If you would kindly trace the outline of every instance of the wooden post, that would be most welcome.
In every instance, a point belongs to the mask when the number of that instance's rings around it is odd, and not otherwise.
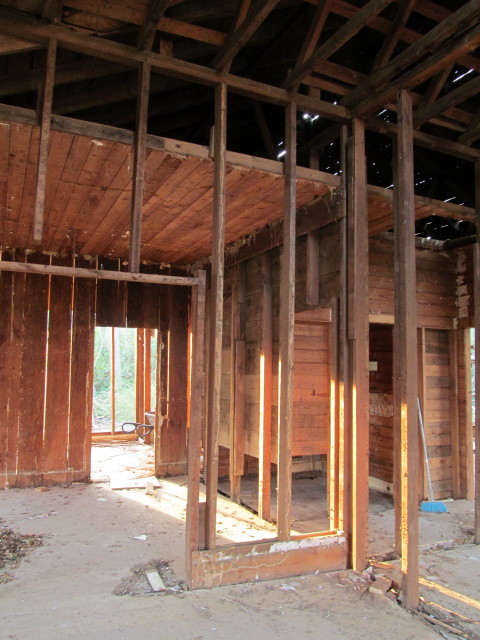
[[[262,253],[262,299],[261,322],[260,383],[260,409],[259,432],[259,474],[258,497],[258,515],[265,520],[270,520],[271,516],[270,510],[271,504],[270,494],[271,490],[271,447],[272,407],[272,317],[273,310],[271,257],[270,253]]]
[[[57,44],[56,39],[50,39],[48,42],[45,77],[43,86],[39,95],[38,106],[38,117],[40,128],[40,135],[35,203],[33,233],[33,238],[35,242],[41,242],[43,235],[44,212],[45,202],[46,180],[52,113],[52,107]]]
[[[480,544],[480,411],[479,407],[480,397],[480,161],[476,160],[475,169],[476,201],[476,227],[477,241],[474,247],[474,315],[475,341],[475,398],[476,402],[475,409],[475,442],[477,443],[475,454],[475,505],[474,528],[474,539],[476,544]]]
[[[241,477],[244,473],[245,401],[245,274],[245,262],[235,264],[232,288],[231,355],[230,421],[230,436],[229,440],[230,450],[230,498],[236,502],[240,502]]]
[[[394,338],[394,426],[400,434],[401,452],[401,540],[403,585],[403,603],[409,609],[417,608],[418,604],[418,422],[416,289],[415,235],[414,182],[413,151],[412,103],[409,92],[401,90],[398,97],[398,126],[396,171],[394,178],[395,187],[394,210],[395,317]]]
[[[151,347],[152,329],[146,329],[145,332],[144,344],[145,348],[144,363],[144,406],[145,412],[151,412]]]
[[[198,285],[193,288],[191,317],[193,326],[190,411],[188,435],[188,490],[186,517],[186,561],[187,583],[190,584],[192,552],[199,549],[200,516],[199,511],[200,460],[201,452],[201,439],[203,408],[204,347],[205,323],[205,297],[206,275],[204,271],[199,271],[198,276]]]
[[[114,435],[115,433],[115,415],[116,411],[115,406],[115,327],[112,326],[111,329],[111,434]]]
[[[338,495],[337,513],[334,514],[335,528],[345,531],[350,540],[351,534],[351,512],[350,508],[351,500],[351,397],[348,391],[350,387],[348,324],[348,230],[349,158],[348,142],[349,138],[348,126],[344,125],[341,130],[341,139],[342,197],[341,206],[344,214],[339,223],[340,227],[339,232],[340,240],[339,288],[340,294],[338,305],[338,356],[337,379],[338,397],[337,401],[338,413],[337,417],[338,423],[338,468],[334,470],[335,476],[335,487],[331,488],[331,492]]]
[[[145,394],[145,384],[144,373],[145,369],[144,352],[145,329],[137,328],[136,331],[136,375],[135,382],[136,404],[136,421],[142,423],[144,422],[145,416],[145,406],[144,402]]]
[[[454,329],[449,332],[449,402],[450,424],[451,446],[452,470],[452,494],[453,498],[461,498],[460,481],[460,447],[458,401],[458,364],[457,341],[457,330]]]
[[[149,63],[143,62],[139,73],[138,84],[137,105],[134,144],[133,180],[131,210],[129,256],[129,271],[138,273],[140,266],[141,233],[142,219],[142,211],[144,192],[144,172],[146,152],[146,142],[149,92],[151,69]]]
[[[348,334],[350,345],[350,370],[349,393],[351,428],[351,533],[351,561],[353,570],[363,570],[366,566],[368,534],[369,397],[369,382],[368,363],[369,341],[368,237],[368,216],[366,182],[365,133],[364,120],[354,119],[352,123],[352,135],[349,142],[350,152],[350,167],[348,181],[350,188],[348,214]]]
[[[295,251],[296,229],[296,103],[292,101],[286,108],[285,145],[286,150],[285,163],[284,228],[284,237],[281,269],[280,292],[279,367],[279,420],[278,424],[277,525],[277,535],[280,540],[290,539],[291,513],[292,463],[292,447],[293,379],[295,288]]]
[[[306,237],[307,241],[307,257],[306,280],[306,304],[314,306],[319,304],[319,296],[320,292],[319,287],[320,263],[320,235],[318,230],[307,233]]]
[[[426,373],[425,350],[425,328],[419,327],[417,331],[417,368],[418,376],[417,380],[418,392],[418,396],[423,417],[425,424],[427,394],[426,396]],[[428,498],[428,488],[427,475],[425,471],[425,464],[421,434],[419,432],[419,463],[418,467],[419,485],[419,500],[422,501]],[[396,523],[395,527],[396,539],[396,545],[395,549],[398,555],[401,555],[400,514],[400,492],[399,490],[398,505],[398,513],[396,513]]]
[[[215,90],[214,168],[213,221],[211,283],[210,342],[210,352],[208,378],[208,412],[206,456],[206,548],[211,549],[215,548],[216,528],[216,514],[218,479],[218,466],[220,411],[221,363],[222,353],[224,264],[225,191],[225,171],[227,108],[227,91],[225,83],[220,83]]]
[[[463,357],[465,364],[464,380],[466,401],[465,411],[466,415],[465,420],[466,463],[466,477],[465,498],[468,500],[474,500],[475,493],[474,484],[474,461],[473,440],[472,399],[472,370],[471,347],[470,328],[463,330]]]

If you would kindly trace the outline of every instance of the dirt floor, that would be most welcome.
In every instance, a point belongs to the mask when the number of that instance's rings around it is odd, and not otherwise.
[[[370,592],[371,576],[395,575],[396,567],[379,565],[360,576],[348,571],[188,592],[183,588],[184,478],[171,482],[161,480],[151,496],[142,489],[113,490],[106,480],[108,469],[104,468],[103,482],[62,488],[13,490],[0,492],[0,524],[18,533],[42,536],[43,545],[33,547],[27,556],[1,570],[12,578],[0,585],[0,638],[20,640],[50,640],[56,637],[78,639],[155,639],[206,640],[212,638],[236,640],[258,636],[266,640],[299,637],[344,640],[382,638],[393,640],[426,640],[438,638],[437,628],[449,639],[457,636],[403,610],[396,602]],[[451,514],[422,514],[421,524],[423,551],[420,562],[425,585],[421,588],[430,607],[436,617],[457,626],[458,615],[444,613],[449,608],[461,614],[464,637],[480,637],[480,609],[476,599],[480,590],[480,548],[468,543],[472,514],[472,504],[462,501],[448,504]],[[230,524],[231,510],[240,508],[220,498],[219,542],[258,537],[260,526],[254,514],[245,510],[236,526]],[[384,550],[393,533],[392,509],[387,508],[370,517],[370,530],[379,534],[378,548]],[[154,567],[161,573],[168,590],[153,594],[145,578],[145,569]],[[103,462],[116,452],[111,450],[98,453]],[[262,531],[274,536],[273,526]],[[148,465],[136,475],[149,473]]]

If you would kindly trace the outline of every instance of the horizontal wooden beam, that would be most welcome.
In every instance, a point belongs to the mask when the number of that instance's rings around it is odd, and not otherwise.
[[[414,113],[414,126],[418,127],[432,118],[442,113],[450,107],[459,104],[480,93],[480,75],[454,90],[446,94],[431,104],[418,109]]]
[[[144,62],[148,62],[151,66],[152,71],[179,78],[195,83],[216,87],[219,83],[224,83],[230,91],[255,99],[282,106],[287,106],[291,100],[289,92],[280,88],[206,67],[182,60],[156,53],[141,51],[135,47],[108,40],[90,36],[70,30],[65,27],[28,20],[1,7],[0,12],[0,32],[29,40],[46,44],[50,38],[56,38],[60,47],[90,56],[108,60],[132,67],[138,67]],[[350,119],[349,110],[344,107],[307,96],[298,96],[297,104],[299,109],[335,120],[346,122]]]
[[[194,277],[187,277],[156,274],[136,273],[95,269],[48,265],[18,262],[0,261],[0,271],[18,272],[25,273],[84,278],[89,278],[105,280],[117,280],[122,281],[185,286],[196,286],[198,283],[198,278]]]
[[[193,589],[240,583],[255,580],[269,580],[322,571],[342,570],[346,568],[346,536],[340,533],[329,532],[313,537],[301,537],[285,541],[273,541],[233,545],[210,550],[192,552],[191,574],[189,587]]]

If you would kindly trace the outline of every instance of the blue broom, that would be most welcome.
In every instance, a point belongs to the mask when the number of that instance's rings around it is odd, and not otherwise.
[[[420,425],[425,462],[426,472],[427,470],[428,487],[429,501],[423,501],[420,505],[420,511],[425,512],[446,513],[448,510],[443,502],[434,500],[434,495],[429,465],[425,433],[424,424],[419,399],[417,396],[419,421]]]

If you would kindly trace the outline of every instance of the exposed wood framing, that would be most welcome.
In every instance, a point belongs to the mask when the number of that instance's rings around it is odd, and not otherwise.
[[[477,401],[475,415],[475,442],[480,444],[480,411],[478,407],[478,400],[480,397],[480,160],[475,163],[476,205],[476,229],[477,241],[474,247],[474,317],[475,339],[475,396]],[[477,445],[475,455],[475,505],[474,528],[474,538],[476,544],[480,544],[480,447]]]
[[[249,79],[225,73],[196,64],[151,52],[146,53],[133,47],[116,42],[90,37],[59,26],[31,22],[17,15],[13,15],[4,9],[0,9],[2,32],[38,42],[47,42],[49,38],[57,38],[58,46],[99,58],[121,63],[131,67],[138,67],[145,62],[150,64],[152,71],[210,86],[216,86],[220,80],[233,92],[281,106],[289,105],[291,97],[286,90]],[[347,121],[349,117],[349,111],[344,107],[299,94],[297,100],[297,107],[312,114],[322,115],[334,120]]]
[[[414,126],[419,127],[424,123],[443,112],[450,107],[455,106],[480,93],[480,76],[453,90],[446,94],[431,104],[416,110],[414,117]]]
[[[412,114],[411,96],[405,91],[400,91],[398,100],[399,128],[395,174],[394,240],[395,282],[394,373],[394,428],[400,432],[401,466],[401,541],[404,605],[412,610],[418,606],[418,460],[417,351],[415,235]]]
[[[270,520],[270,514],[271,500],[270,496],[271,484],[271,452],[272,414],[272,352],[273,332],[272,325],[273,303],[272,274],[271,255],[267,252],[262,254],[262,296],[261,319],[260,388],[259,454],[258,515],[265,520]]]
[[[426,388],[425,327],[420,327],[417,331],[417,348],[418,352],[417,359],[417,376],[418,396],[420,403],[420,408],[424,417],[426,414]],[[428,490],[427,475],[425,471],[425,462],[421,437],[419,435],[419,459],[421,463],[418,468],[419,482],[419,499],[422,500],[428,499]],[[400,522],[400,464],[399,455],[395,456],[396,469],[396,473],[394,482],[399,488],[395,493],[395,512],[396,522]],[[401,537],[399,527],[395,527],[396,532],[395,539],[395,550],[399,556],[401,553]],[[396,446],[394,432],[394,445],[395,453],[400,453],[400,446]]]
[[[254,6],[241,23],[237,29],[232,32],[224,47],[215,58],[213,65],[217,70],[224,71],[228,71],[235,56],[279,2],[279,0],[257,0]]]
[[[280,540],[290,539],[291,516],[292,460],[293,367],[295,295],[295,253],[296,221],[296,131],[297,105],[293,102],[286,108],[285,131],[285,193],[283,247],[280,280],[280,318],[279,341],[279,405],[278,438],[277,507],[277,535]]]
[[[133,180],[129,248],[129,271],[138,272],[140,265],[141,235],[142,223],[142,212],[144,193],[144,175],[146,151],[146,143],[149,91],[151,71],[149,63],[144,63],[140,68],[138,80],[137,106],[134,145]]]
[[[136,421],[142,423],[145,421],[145,361],[145,329],[139,328],[136,331],[136,362],[135,360],[136,370],[135,384],[136,400],[135,406],[136,412]]]
[[[61,22],[63,2],[60,0],[45,0],[42,14],[45,19],[55,23]]]
[[[231,383],[230,390],[230,436],[229,440],[230,448],[230,498],[236,502],[240,502],[241,477],[244,473],[245,423],[245,360],[246,356],[245,333],[246,310],[245,297],[245,263],[235,264],[232,287],[231,353],[230,376]]]
[[[386,36],[382,46],[376,58],[374,68],[383,67],[390,59],[399,41],[406,24],[417,0],[408,0],[405,2],[401,2],[398,6],[396,15],[392,23],[391,31]]]
[[[205,539],[207,549],[215,548],[216,528],[216,515],[218,476],[219,435],[220,419],[220,397],[221,375],[223,318],[224,258],[225,196],[225,172],[227,109],[227,86],[222,82],[216,87],[215,94],[214,164],[213,226],[212,249],[210,318],[210,349],[207,396],[208,400],[206,456],[206,526]]]
[[[16,262],[0,261],[0,270],[27,273],[33,273],[71,277],[80,278],[88,278],[149,283],[190,286],[195,285],[199,282],[196,277],[189,277],[151,274],[143,273],[134,273],[77,267],[72,267]]]
[[[110,357],[111,369],[110,381],[111,383],[111,435],[115,435],[115,431],[116,423],[115,425],[116,409],[115,402],[116,398],[115,396],[116,376],[115,365],[116,367],[115,348],[115,328],[113,325],[111,328],[111,359]]]
[[[307,253],[306,290],[306,303],[310,305],[318,305],[320,296],[319,278],[320,274],[320,238],[319,231],[315,230],[307,234],[307,245],[306,249]]]
[[[198,274],[198,285],[193,289],[191,310],[192,338],[192,351],[190,413],[188,436],[188,478],[186,524],[186,562],[187,580],[190,584],[192,552],[199,550],[200,526],[200,515],[199,498],[202,421],[204,410],[203,396],[204,374],[205,303],[206,274],[201,270]]]
[[[152,47],[158,23],[159,23],[170,3],[170,0],[151,0],[150,4],[144,24],[142,26],[137,39],[137,46],[141,49],[150,51]]]
[[[48,40],[46,68],[44,83],[39,93],[38,108],[38,119],[40,126],[40,136],[35,203],[33,231],[33,239],[37,242],[41,242],[43,235],[43,229],[48,155],[52,114],[52,109],[57,41],[53,39]]]
[[[326,60],[336,51],[364,27],[370,20],[383,10],[392,0],[369,0],[365,6],[352,18],[341,27],[306,60],[293,72],[289,75],[283,85],[287,88],[291,88],[301,83],[311,72],[316,67]]]
[[[350,367],[349,394],[351,429],[351,565],[354,570],[364,570],[367,556],[368,524],[368,459],[369,437],[369,379],[368,366],[369,330],[368,315],[369,311],[368,300],[368,215],[366,181],[365,135],[364,122],[355,118],[352,122],[352,133],[349,143],[349,166],[348,179],[349,185],[348,230],[348,336],[350,343]]]

